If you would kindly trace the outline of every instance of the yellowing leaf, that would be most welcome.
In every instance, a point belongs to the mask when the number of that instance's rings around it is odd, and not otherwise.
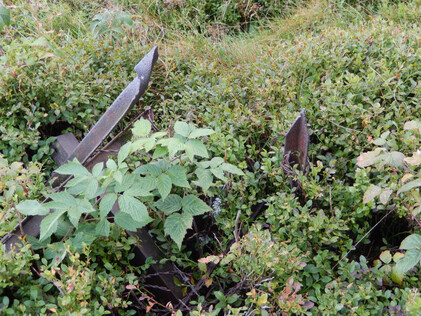
[[[385,151],[385,149],[383,148],[378,148],[374,151],[368,152],[367,153],[363,153],[359,156],[357,158],[357,165],[362,168],[370,166],[376,163],[379,159],[379,154]]]
[[[406,174],[401,178],[401,182],[404,183],[409,180],[413,178],[415,176],[412,174],[408,173]]]
[[[381,193],[381,189],[379,186],[372,184],[371,184],[364,194],[363,201],[364,204],[368,203]]]
[[[418,151],[414,152],[412,157],[408,157],[404,159],[405,162],[412,166],[417,166],[421,164],[421,152],[420,150],[416,150]]]
[[[393,191],[394,190],[388,189],[384,189],[380,194],[379,198],[381,203],[384,205],[386,205],[388,203],[390,196]]]

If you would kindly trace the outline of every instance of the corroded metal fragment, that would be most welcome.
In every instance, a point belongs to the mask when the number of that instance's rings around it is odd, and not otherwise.
[[[305,112],[304,108],[291,127],[286,136],[284,154],[284,164],[291,166],[298,165],[298,169],[303,171],[306,169],[307,163],[308,153],[309,137]]]

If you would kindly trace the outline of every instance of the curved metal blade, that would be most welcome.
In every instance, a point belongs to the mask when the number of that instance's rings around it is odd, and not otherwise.
[[[298,163],[298,168],[301,170],[305,170],[307,162],[309,138],[305,112],[304,108],[291,127],[286,136],[284,154],[285,152],[284,163],[292,166]]]
[[[154,47],[134,68],[137,74],[137,76],[121,93],[108,109],[79,144],[69,156],[67,161],[77,158],[82,165],[111,132],[119,122],[141,97],[147,89],[153,67],[157,60],[158,56],[158,48]]]

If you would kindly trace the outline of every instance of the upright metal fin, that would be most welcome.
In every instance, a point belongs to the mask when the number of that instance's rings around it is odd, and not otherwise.
[[[298,168],[303,171],[304,171],[307,165],[309,138],[305,112],[304,108],[291,127],[286,136],[284,154],[284,164],[291,166],[298,164]]]

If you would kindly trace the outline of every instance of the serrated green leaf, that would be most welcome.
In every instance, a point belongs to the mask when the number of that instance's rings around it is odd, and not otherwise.
[[[161,138],[167,135],[167,132],[163,131],[159,132],[157,132],[152,134],[152,137],[156,139],[157,138]]]
[[[406,192],[412,189],[417,187],[421,187],[421,179],[417,179],[409,182],[405,184],[399,189],[397,193],[399,194],[405,192]]]
[[[155,159],[160,158],[164,156],[168,153],[168,148],[161,145],[157,145],[154,152],[152,159]]]
[[[108,237],[110,232],[110,224],[108,220],[104,218],[102,218],[98,223],[95,230],[96,234],[103,236]]]
[[[212,184],[213,182],[213,176],[210,170],[208,169],[201,168],[197,168],[195,172],[198,178],[198,185],[202,187],[203,191],[206,192]]]
[[[116,171],[117,170],[117,166],[116,162],[112,159],[108,159],[106,163],[106,167],[111,170],[114,171]]]
[[[135,232],[138,228],[141,228],[145,226],[150,222],[153,220],[151,218],[147,219],[143,222],[138,222],[134,220],[133,219],[129,214],[121,211],[118,211],[114,218],[116,224],[124,229]]]
[[[155,145],[156,142],[155,139],[151,138],[143,138],[135,141],[131,146],[131,152],[144,150],[145,152],[149,152]]]
[[[165,222],[164,227],[165,234],[169,235],[175,242],[180,250],[183,239],[186,234],[187,229],[191,228],[193,219],[192,215],[185,213],[179,214],[181,213],[173,213],[167,218]]]
[[[47,209],[61,210],[65,210],[69,209],[72,205],[71,203],[70,205],[62,201],[49,201],[51,202],[44,203],[44,207],[49,208]]]
[[[186,176],[187,171],[186,169],[179,165],[173,165],[168,169],[167,173],[171,179],[172,183],[177,186],[186,188],[190,188],[190,186],[187,180],[187,174]]]
[[[74,207],[70,207],[67,212],[68,217],[72,225],[77,228],[82,214],[83,214],[83,210],[81,208],[77,206],[72,206]]]
[[[387,251],[383,251],[380,255],[379,258],[381,259],[383,263],[387,264],[391,262],[392,258],[391,254],[389,250],[385,250]]]
[[[379,186],[372,184],[371,184],[364,194],[363,201],[364,204],[368,203],[373,200],[377,196],[381,193],[381,189]]]
[[[117,194],[113,193],[107,193],[107,194],[103,196],[99,204],[100,218],[102,219],[106,217],[109,213],[114,205],[117,199]]]
[[[138,174],[132,174],[128,173],[124,175],[122,180],[121,183],[116,183],[116,184],[114,188],[114,192],[118,193],[127,191],[128,189],[134,185],[137,180],[138,180],[139,176]]]
[[[175,194],[169,194],[164,200],[162,199],[158,200],[155,204],[156,207],[161,211],[169,215],[170,214],[178,211],[181,209],[182,199],[181,197]]]
[[[62,215],[67,211],[63,210],[60,210],[62,211],[57,211],[52,213],[44,218],[41,222],[40,227],[40,241],[42,241],[51,236],[56,231],[57,227],[57,222]]]
[[[93,234],[89,234],[84,232],[77,232],[74,237],[69,240],[71,243],[71,245],[77,249],[83,249],[84,245],[88,246],[90,245],[96,240],[97,236]]]
[[[407,237],[401,242],[400,249],[408,249],[406,250],[413,249],[421,249],[421,235],[416,234],[412,234]]]
[[[157,165],[153,164],[147,164],[139,167],[134,170],[133,174],[151,175],[152,176],[156,177],[162,174],[162,170]]]
[[[57,169],[54,171],[60,174],[68,175],[72,175],[76,177],[81,176],[91,176],[91,173],[83,166],[78,162],[75,157],[75,160],[68,162]]]
[[[53,201],[60,202],[67,204],[69,207],[76,204],[77,200],[74,196],[65,191],[61,191],[63,192],[58,192],[50,194],[49,196]]]
[[[158,191],[160,194],[162,199],[164,199],[168,196],[171,191],[172,187],[172,183],[171,179],[168,175],[164,174],[161,174],[161,175],[157,177],[157,187]]]
[[[28,201],[21,202],[16,206],[17,210],[21,213],[25,215],[45,215],[49,213],[49,209],[45,207],[37,201],[35,200],[26,200]]]
[[[187,137],[191,139],[193,139],[199,137],[207,136],[215,133],[216,132],[211,129],[201,128],[194,128]]]
[[[147,137],[151,130],[151,124],[148,120],[142,119],[140,119],[134,123],[134,126],[132,130],[133,135],[140,137]]]
[[[207,204],[195,196],[193,195],[188,195],[183,198],[181,203],[183,211],[188,213],[193,216],[200,215],[212,210]]]
[[[221,168],[211,168],[210,170],[213,175],[218,178],[224,182],[226,182],[229,180],[225,177],[224,172]]]
[[[123,180],[123,173],[119,170],[117,170],[113,175],[113,177],[116,182],[120,184],[122,184]]]
[[[183,141],[180,139],[176,137],[174,137],[167,139],[162,139],[157,143],[168,148],[168,151],[170,159],[174,157],[177,153],[178,151],[183,150],[185,149],[185,145]]]
[[[68,186],[67,192],[74,195],[78,195],[83,194],[86,190],[86,188],[92,178],[91,176],[85,176],[81,178],[75,178],[69,181],[66,185],[67,188]]]
[[[205,146],[201,141],[194,139],[190,139],[185,145],[185,150],[187,155],[192,162],[195,156],[203,157],[204,158],[208,158],[208,152]]]
[[[98,181],[94,178],[90,178],[88,182],[87,180],[87,183],[85,191],[85,196],[89,199],[95,198],[97,195],[97,193],[99,185]]]
[[[120,208],[121,211],[130,214],[134,221],[138,222],[139,223],[149,223],[151,219],[149,216],[146,206],[140,201],[134,197],[123,194],[119,198],[118,196],[118,201]]]
[[[117,160],[118,158],[118,165],[122,165],[120,164],[127,158],[131,151],[131,147],[132,143],[131,142],[127,142],[127,143],[123,145],[120,149],[118,153]]]
[[[103,162],[99,162],[101,163],[97,163],[93,168],[92,171],[92,175],[95,177],[99,177],[103,169],[104,165],[104,163]]]
[[[222,162],[221,167],[223,170],[233,174],[240,175],[244,175],[244,174],[241,169],[231,164],[227,163],[223,163]]]
[[[190,133],[191,130],[188,124],[184,122],[177,121],[174,126],[174,131],[178,134],[184,137],[188,137]]]
[[[155,189],[157,186],[157,182],[156,177],[150,176],[145,176],[147,177],[137,178],[136,180],[131,187],[126,190],[125,190],[124,194],[128,196],[137,196],[137,197],[141,196],[145,197],[151,195],[151,191]]]

